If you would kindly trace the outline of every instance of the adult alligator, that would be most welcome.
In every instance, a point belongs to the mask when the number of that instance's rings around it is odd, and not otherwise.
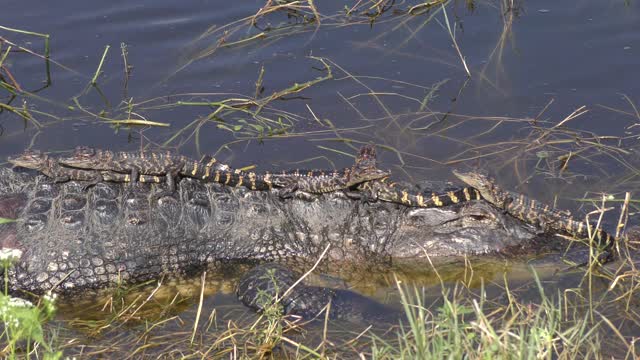
[[[351,199],[340,192],[319,195],[315,202],[294,198],[282,198],[272,191],[255,191],[182,178],[173,195],[155,199],[153,195],[158,185],[140,184],[130,186],[119,183],[99,183],[86,190],[83,182],[56,183],[47,177],[0,169],[0,217],[17,221],[0,224],[0,243],[2,247],[21,250],[21,258],[8,273],[9,287],[14,292],[22,290],[38,294],[52,288],[61,294],[108,287],[118,283],[134,283],[158,278],[163,275],[186,276],[232,261],[294,262],[298,264],[315,261],[328,246],[325,262],[348,262],[365,266],[377,263],[418,257],[477,254],[505,251],[531,244],[536,235],[523,224],[482,201],[474,201],[441,208],[413,208],[387,202],[364,202]]]

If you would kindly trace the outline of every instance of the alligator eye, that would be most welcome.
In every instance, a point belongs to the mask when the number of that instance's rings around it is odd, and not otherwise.
[[[75,157],[81,159],[85,159],[94,155],[95,153],[95,149],[84,146],[77,146],[75,152]]]
[[[476,214],[469,215],[472,219],[477,221],[480,222],[488,219],[488,217],[484,215]]]

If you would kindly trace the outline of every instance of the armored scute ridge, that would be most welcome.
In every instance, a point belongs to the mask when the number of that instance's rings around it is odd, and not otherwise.
[[[480,171],[472,171],[466,172],[454,170],[454,174],[462,181],[479,190],[483,198],[517,218],[536,226],[546,232],[556,232],[565,233],[578,238],[588,238],[591,233],[604,249],[609,250],[615,242],[615,238],[603,230],[591,224],[574,219],[568,212],[558,210],[520,194],[502,189],[493,178]]]

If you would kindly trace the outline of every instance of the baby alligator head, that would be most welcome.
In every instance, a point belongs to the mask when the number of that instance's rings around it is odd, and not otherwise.
[[[109,152],[97,150],[93,148],[84,146],[77,146],[74,152],[71,156],[63,157],[59,158],[58,160],[61,164],[72,167],[79,168],[92,169],[96,168],[105,161],[106,161],[109,156]]]
[[[486,171],[478,170],[463,171],[463,170],[454,169],[453,172],[456,177],[468,185],[478,190],[484,199],[495,205],[503,204],[504,199],[500,199],[500,192],[496,185],[495,180],[489,176]]]
[[[383,179],[389,177],[391,173],[385,170],[374,168],[369,168],[363,169],[359,168],[355,168],[349,175],[347,183],[347,188],[358,184],[375,180]]]
[[[49,159],[48,155],[40,151],[36,150],[27,150],[22,153],[16,156],[12,156],[8,158],[8,161],[15,166],[42,171],[43,171],[48,167],[49,163]]]
[[[359,154],[354,165],[348,175],[347,185],[350,187],[365,182],[386,178],[390,176],[390,172],[386,170],[378,169],[377,166],[376,150],[374,145],[365,145],[360,149]]]

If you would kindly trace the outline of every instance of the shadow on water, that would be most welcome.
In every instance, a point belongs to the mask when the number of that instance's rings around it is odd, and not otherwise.
[[[88,5],[80,1],[44,7],[34,1],[5,4],[3,12],[14,16],[0,20],[0,156],[6,157],[32,147],[54,152],[68,151],[79,144],[121,150],[167,147],[196,158],[209,153],[239,168],[266,170],[296,167],[338,168],[351,165],[353,149],[371,141],[381,146],[380,165],[392,170],[395,178],[414,182],[423,179],[452,181],[451,167],[480,166],[497,174],[503,186],[582,216],[598,208],[613,208],[600,219],[604,229],[618,229],[617,224],[637,225],[638,202],[624,195],[638,190],[639,125],[637,67],[640,13],[636,4],[584,1],[576,3],[508,1],[435,1],[424,2],[366,1],[347,2],[275,1],[233,3],[214,1],[110,3]],[[545,316],[569,324],[591,324],[599,335],[582,328],[577,339],[558,329],[546,349],[572,349],[567,338],[592,341],[572,355],[601,354],[624,357],[637,356],[636,256],[633,250],[602,271],[571,269],[559,259],[481,258],[439,263],[396,264],[381,271],[345,271],[308,279],[313,284],[354,291],[404,314],[407,293],[426,306],[424,321],[460,319],[460,334],[496,334],[498,323],[507,331],[530,321],[544,329],[540,315],[555,305],[562,314]],[[237,301],[234,286],[246,268],[208,276],[204,287],[199,277],[190,284],[151,284],[149,290],[122,289],[103,299],[63,302],[52,324],[68,354],[109,357],[159,354],[228,357],[243,353],[295,357],[304,342],[307,356],[363,353],[386,357],[384,343],[400,348],[397,323],[392,331],[376,329],[377,338],[366,331],[368,325],[332,320],[328,327],[322,319],[302,327],[300,321],[252,313]],[[452,315],[450,302],[461,304],[463,312]],[[422,330],[437,339],[442,334],[435,327]],[[619,214],[623,204],[629,211],[623,220]]]

